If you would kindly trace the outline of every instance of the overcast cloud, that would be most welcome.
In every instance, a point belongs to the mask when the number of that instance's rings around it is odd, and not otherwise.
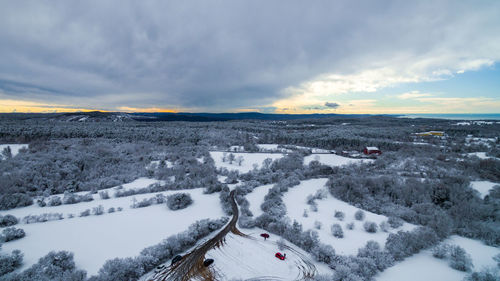
[[[476,69],[500,60],[500,1],[129,1],[0,1],[0,98],[62,104],[103,109],[160,107],[208,111],[223,111],[270,106],[279,101],[303,95],[310,90],[292,91],[288,89],[301,89],[322,77],[335,77],[335,85],[353,85],[347,78],[376,69],[389,69],[397,79],[378,83],[384,87],[392,83],[421,81],[449,76],[454,73]],[[328,96],[336,90],[325,87],[329,91],[316,94]],[[342,88],[355,92],[357,85]],[[319,106],[326,103],[318,101]]]

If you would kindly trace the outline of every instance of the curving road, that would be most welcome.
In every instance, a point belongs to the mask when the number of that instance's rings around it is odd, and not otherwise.
[[[212,249],[223,246],[226,236],[229,232],[251,239],[256,239],[239,231],[236,226],[239,216],[239,212],[238,207],[234,198],[235,194],[233,189],[230,194],[233,216],[229,223],[216,235],[187,254],[178,262],[172,266],[167,267],[162,271],[153,275],[148,281],[177,281],[200,280],[216,280],[218,279],[214,272],[210,270],[210,268],[203,265],[206,253]],[[304,264],[296,264],[300,268],[301,276],[297,276],[297,280],[310,280],[316,273],[316,267],[310,262],[304,256],[294,249],[286,246],[287,250],[294,253],[299,256]],[[250,280],[283,280],[278,277],[273,277],[269,276]]]

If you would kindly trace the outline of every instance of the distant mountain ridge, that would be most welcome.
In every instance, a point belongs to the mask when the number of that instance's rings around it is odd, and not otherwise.
[[[316,119],[331,118],[346,119],[368,117],[377,115],[361,114],[277,114],[253,112],[233,113],[192,113],[188,112],[170,113],[164,113],[160,112],[152,113],[135,113],[113,112],[92,111],[90,112],[54,113],[8,113],[0,114],[0,119],[42,119],[58,121],[73,122],[128,122],[132,121],[147,122],[172,121],[203,122],[221,121],[242,120],[263,120],[276,121],[295,120]],[[397,117],[397,115],[383,115],[386,116]]]

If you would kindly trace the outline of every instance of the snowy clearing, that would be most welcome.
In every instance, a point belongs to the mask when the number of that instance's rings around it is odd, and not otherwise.
[[[479,192],[482,198],[489,194],[489,190],[490,190],[496,185],[500,185],[500,183],[496,183],[488,181],[471,181],[471,187]]]
[[[251,171],[254,167],[254,163],[259,168],[262,164],[262,163],[266,158],[270,158],[273,160],[283,157],[283,154],[271,153],[232,153],[237,159],[239,156],[243,157],[243,161],[240,166],[235,160],[231,165],[228,161],[224,162],[222,160],[224,152],[215,151],[211,151],[210,154],[214,161],[217,168],[225,168],[229,170],[236,170],[241,173],[245,173]],[[226,152],[228,155],[230,154]]]
[[[252,192],[246,195],[246,198],[249,202],[249,209],[252,213],[253,214],[253,218],[260,216],[263,212],[260,207],[264,200],[265,195],[269,192],[267,191],[275,185],[273,184],[268,184],[270,185],[265,185],[256,187]]]
[[[325,165],[332,166],[338,166],[354,164],[365,162],[366,163],[374,161],[371,159],[357,159],[345,157],[334,154],[311,154],[311,155],[304,157],[304,164],[307,165],[311,162],[315,160],[316,160]]]
[[[374,278],[378,281],[398,281],[402,280],[413,281],[423,280],[432,281],[451,281],[462,280],[466,275],[466,273],[454,269],[450,267],[447,260],[443,260],[433,257],[430,249],[421,252],[387,269]],[[444,243],[454,244],[464,248],[471,257],[474,266],[473,271],[479,271],[484,267],[492,266],[495,267],[496,263],[493,259],[494,256],[500,253],[500,249],[488,246],[479,241],[458,236],[453,236],[445,240]]]
[[[255,228],[250,230],[242,230],[251,236],[251,239],[229,233],[226,237],[225,242],[223,246],[212,250],[207,253],[206,258],[210,258],[214,259],[213,269],[216,273],[218,280],[232,280],[236,279],[241,280],[251,279],[260,280],[295,280],[302,276],[301,267],[308,269],[308,263],[315,265],[318,274],[333,274],[326,264],[315,262],[312,257],[292,244],[285,242],[287,246],[294,250],[280,249],[276,243],[281,237],[271,234],[271,237],[265,241],[259,234],[266,231]],[[274,256],[276,252],[286,253],[286,260],[281,260]]]
[[[15,156],[20,152],[18,151],[24,148],[24,149],[28,149],[28,144],[0,144],[0,160],[4,159],[3,158],[3,156],[1,153],[5,148],[10,147],[12,155],[13,158]]]
[[[378,225],[388,219],[386,216],[378,215],[364,210],[365,218],[363,221],[355,220],[354,215],[359,209],[343,201],[337,199],[327,192],[327,197],[316,201],[318,208],[318,212],[313,212],[310,207],[306,202],[308,195],[316,193],[317,190],[326,189],[324,186],[328,179],[327,178],[302,181],[300,185],[290,188],[288,192],[284,195],[283,200],[287,207],[287,214],[292,220],[296,220],[302,224],[304,230],[311,229],[317,231],[321,242],[331,245],[335,249],[338,254],[346,255],[357,254],[359,248],[364,247],[369,240],[373,240],[379,243],[382,248],[385,244],[386,240],[390,233],[394,233],[400,230],[411,230],[416,226],[406,223],[398,229],[393,229],[389,227],[389,232],[384,232],[379,229],[376,233],[369,233],[364,230],[363,225],[366,221],[374,222]],[[331,225],[335,223],[341,224],[344,234],[344,238],[337,238],[332,235],[331,230]],[[345,215],[345,219],[341,221],[334,217],[335,211],[342,211]],[[322,226],[318,231],[314,226],[315,221],[321,222]],[[354,223],[354,229],[350,230],[346,227],[346,223]],[[308,217],[302,216],[307,209]]]
[[[156,244],[169,236],[185,230],[195,221],[208,218],[215,219],[225,216],[220,208],[214,206],[220,206],[218,194],[203,194],[203,188],[197,189],[160,192],[166,196],[173,193],[184,192],[190,194],[194,202],[187,208],[175,211],[171,211],[163,204],[134,209],[130,208],[134,197],[139,201],[153,196],[158,193],[143,194],[134,196],[74,204],[43,208],[32,206],[1,212],[17,215],[24,213],[38,214],[48,212],[63,212],[66,218],[68,213],[76,214],[75,218],[41,223],[23,224],[18,225],[25,230],[27,236],[22,239],[6,243],[2,246],[2,252],[10,252],[15,249],[21,250],[24,254],[24,269],[37,262],[39,258],[54,250],[65,250],[74,252],[77,267],[87,270],[89,275],[95,274],[106,260],[118,257],[130,257],[138,255],[143,248]],[[78,217],[78,214],[88,208],[96,207],[101,204],[105,206],[105,214],[98,216]],[[122,207],[124,211],[106,214],[108,207]]]

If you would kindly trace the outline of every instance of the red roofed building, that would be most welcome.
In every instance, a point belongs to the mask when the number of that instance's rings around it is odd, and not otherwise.
[[[379,155],[383,153],[376,147],[365,147],[363,151],[364,154],[368,155],[375,154]]]

